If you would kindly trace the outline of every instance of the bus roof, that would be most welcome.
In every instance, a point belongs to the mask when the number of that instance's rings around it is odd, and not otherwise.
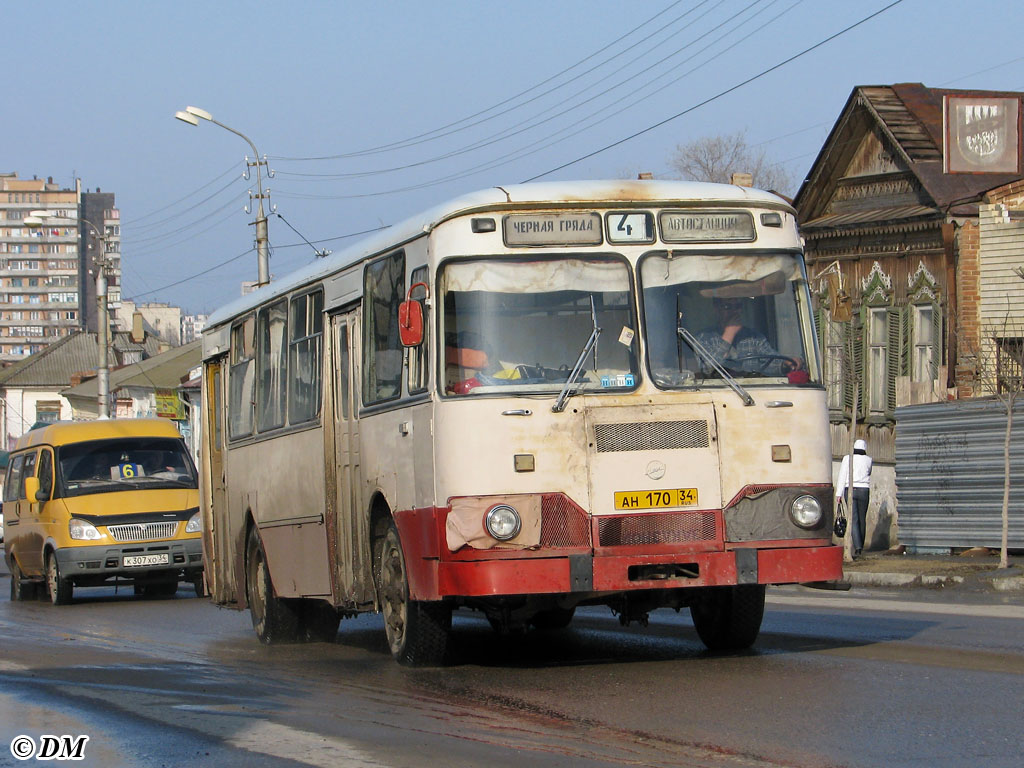
[[[681,201],[749,206],[758,205],[793,212],[789,203],[777,195],[757,189],[732,185],[687,181],[607,180],[602,181],[537,182],[484,189],[455,198],[384,229],[324,259],[320,259],[215,311],[208,320],[206,329],[210,330],[277,296],[318,280],[373,255],[399,246],[433,229],[448,219],[474,212],[529,207],[549,207],[602,205],[656,205]]]
[[[139,419],[109,419],[73,422],[69,421],[57,422],[33,429],[18,439],[11,453],[34,446],[43,445],[56,445],[124,437],[181,437],[174,424],[166,419],[156,418],[141,418]]]

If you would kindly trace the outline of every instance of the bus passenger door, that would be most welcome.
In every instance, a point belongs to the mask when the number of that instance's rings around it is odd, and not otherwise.
[[[340,602],[354,606],[371,603],[374,598],[372,578],[372,558],[369,551],[368,515],[364,507],[361,491],[358,406],[359,401],[358,382],[358,366],[360,359],[359,309],[351,312],[334,316],[332,320],[334,387],[334,456],[336,476],[337,544],[338,576],[341,589]]]
[[[202,531],[205,560],[205,577],[214,602],[235,601],[235,581],[232,577],[233,553],[228,523],[224,452],[224,378],[223,373],[227,360],[225,356],[205,363],[203,380],[205,419],[204,439],[201,458],[201,478],[209,482],[202,496]]]

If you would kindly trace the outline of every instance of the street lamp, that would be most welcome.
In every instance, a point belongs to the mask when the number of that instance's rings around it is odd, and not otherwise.
[[[264,212],[263,201],[264,197],[269,197],[269,192],[262,189],[261,165],[266,163],[265,157],[261,160],[255,145],[246,135],[214,119],[209,112],[194,106],[189,106],[183,111],[177,111],[174,117],[193,126],[198,126],[201,119],[211,122],[244,139],[250,146],[254,154],[254,161],[250,162],[246,157],[247,166],[255,165],[257,176],[257,192],[255,196],[258,202],[257,217],[255,221],[258,262],[258,288],[270,283],[269,270],[268,235],[267,219]]]
[[[96,287],[98,307],[97,325],[98,345],[97,396],[98,419],[106,419],[110,417],[109,402],[109,371],[108,360],[109,332],[107,276],[106,272],[108,265],[106,254],[107,238],[103,231],[84,218],[77,219],[90,228],[94,236],[100,243],[100,256],[94,259],[96,266]],[[39,227],[44,225],[47,219],[55,218],[54,214],[46,210],[29,211],[29,216],[22,220],[27,227]]]

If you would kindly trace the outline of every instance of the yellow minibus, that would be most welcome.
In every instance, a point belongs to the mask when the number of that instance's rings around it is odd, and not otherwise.
[[[176,594],[180,580],[190,581],[200,597],[204,593],[201,529],[196,468],[176,427],[165,419],[128,419],[57,423],[34,429],[18,440],[11,454],[2,496],[6,532],[5,557],[11,576],[11,601],[36,598],[43,587],[53,604],[69,604],[75,587],[97,586],[120,581],[134,586],[135,593],[155,596]]]

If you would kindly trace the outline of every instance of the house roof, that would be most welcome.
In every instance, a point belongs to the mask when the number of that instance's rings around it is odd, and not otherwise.
[[[815,161],[795,200],[803,229],[838,225],[825,211],[836,185],[841,182],[840,171],[846,168],[859,146],[859,137],[876,126],[909,174],[918,181],[927,199],[921,207],[928,210],[916,212],[914,216],[930,213],[932,218],[944,218],[944,214],[976,215],[978,199],[986,192],[1021,178],[1020,173],[945,173],[943,163],[944,99],[947,95],[1021,98],[1022,93],[928,88],[920,83],[902,83],[889,86],[856,86]],[[866,221],[894,221],[909,217],[904,205],[889,207],[881,205],[872,210],[859,212],[857,216]]]
[[[55,341],[36,353],[0,371],[0,388],[23,387],[37,387],[60,388],[68,386],[76,372],[97,370],[98,364],[97,333],[80,331]],[[141,344],[132,342],[129,332],[115,331],[111,339],[111,347],[114,353],[111,363],[115,364],[125,352],[141,350],[146,355],[155,355],[159,350],[159,340],[150,336]]]
[[[180,386],[183,377],[188,376],[191,370],[201,364],[201,340],[196,340],[183,346],[174,348],[141,361],[110,372],[109,379],[109,391],[113,392],[126,387],[137,387],[157,389],[173,389]],[[98,383],[95,377],[79,385],[63,390],[61,394],[70,399],[80,398],[94,401],[98,394]]]

